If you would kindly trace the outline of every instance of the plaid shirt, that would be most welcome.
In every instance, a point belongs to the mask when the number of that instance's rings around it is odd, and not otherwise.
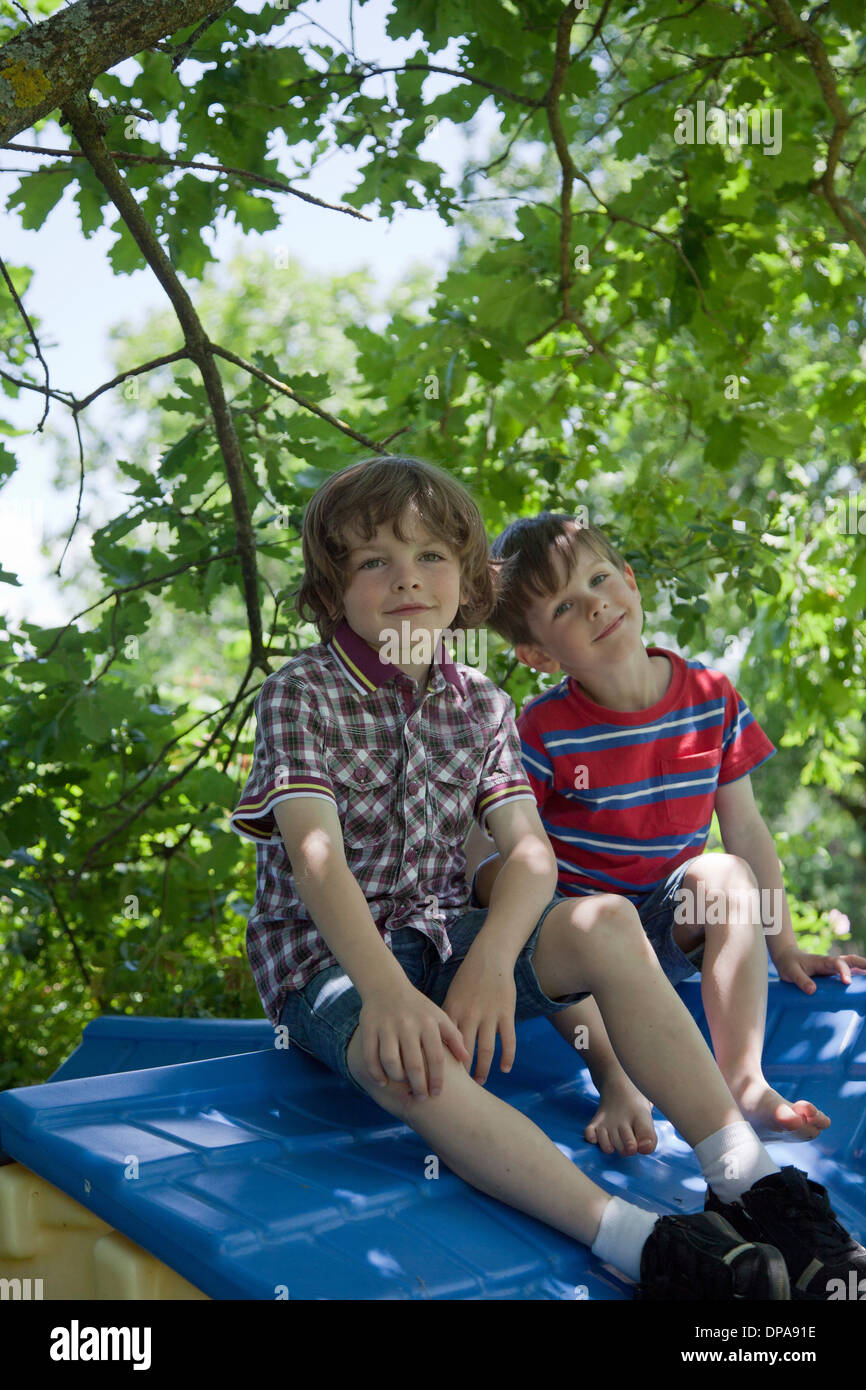
[[[469,906],[470,889],[465,879],[464,843],[474,817],[484,829],[488,812],[509,800],[536,800],[524,771],[512,699],[475,668],[454,663],[442,647],[442,661],[433,660],[428,687],[419,698],[418,684],[379,654],[343,620],[330,642],[311,646],[266,678],[255,701],[257,724],[253,765],[229,827],[256,844],[257,875],[256,898],[246,932],[247,952],[266,1014],[276,1025],[287,992],[300,989],[324,967],[337,964],[296,889],[291,864],[272,811],[278,802],[295,797],[314,797],[337,806],[347,862],[367,900],[374,921],[389,949],[393,931],[410,924],[430,939],[444,963],[453,953],[447,930]]]

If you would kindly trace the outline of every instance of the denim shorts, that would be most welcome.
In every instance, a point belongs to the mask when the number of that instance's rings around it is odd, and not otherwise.
[[[363,1000],[351,980],[338,964],[321,970],[302,990],[289,992],[278,1020],[288,1028],[289,1042],[314,1055],[369,1099],[369,1094],[350,1073],[345,1054],[359,1021]],[[442,964],[435,946],[423,933],[408,925],[392,933],[391,949],[412,984],[440,1008],[457,971],[486,920],[488,908],[471,907],[447,930],[453,954]],[[586,990],[551,1000],[540,988],[532,962],[542,925],[549,911],[564,899],[558,893],[548,902],[514,966],[516,993],[515,1022],[564,1010],[587,996]]]
[[[648,897],[638,911],[641,922],[667,979],[674,985],[680,983],[696,971],[700,971],[704,952],[703,943],[686,954],[678,945],[673,938],[674,916],[677,907],[676,894],[686,873],[701,856],[697,856],[677,867]]]
[[[703,943],[686,954],[677,944],[673,935],[674,920],[677,903],[676,896],[686,873],[701,856],[696,856],[679,866],[660,884],[652,891],[637,910],[641,923],[666,977],[674,986],[701,969],[704,950]],[[474,888],[476,878],[473,874],[471,897],[473,905],[477,904]],[[555,896],[559,899],[573,895],[563,895],[557,892]]]

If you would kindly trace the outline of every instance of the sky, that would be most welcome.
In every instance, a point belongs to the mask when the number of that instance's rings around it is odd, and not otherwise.
[[[109,330],[123,319],[138,328],[151,311],[167,307],[166,295],[150,269],[115,277],[106,256],[116,234],[105,226],[87,240],[81,229],[71,187],[40,228],[23,230],[17,212],[0,210],[0,253],[8,266],[29,266],[35,271],[23,303],[28,313],[39,320],[38,333],[53,387],[83,397],[114,375]],[[0,568],[17,574],[22,587],[0,584],[0,608],[10,620],[25,619],[48,627],[65,622],[82,607],[72,583],[66,586],[54,574],[75,516],[78,480],[63,489],[52,485],[60,447],[49,431],[65,436],[68,450],[77,460],[77,445],[71,411],[54,400],[43,433],[36,431],[45,404],[43,395],[24,389],[17,401],[3,394],[0,411],[22,434],[4,441],[19,460],[18,470],[0,492]],[[264,256],[279,244],[315,271],[346,272],[362,265],[372,267],[383,287],[391,286],[418,260],[444,268],[455,247],[457,234],[432,212],[408,209],[387,220],[368,208],[369,224],[352,218],[350,238],[346,234],[346,216],[274,192],[275,206],[292,217],[267,234],[246,233],[225,219],[211,230],[210,251],[221,263],[244,245]],[[419,37],[393,42],[384,33],[391,0],[374,0],[360,8],[353,6],[356,49],[362,57],[390,65],[417,51]],[[313,42],[324,39],[316,24],[348,43],[348,0],[311,0],[268,37],[268,42]],[[302,188],[335,203],[356,183],[363,158],[337,152]],[[80,415],[83,445],[119,434],[122,411],[106,392]],[[84,488],[98,526],[123,507],[124,492],[107,484],[103,471]],[[426,141],[423,153],[451,172],[465,148],[446,121]],[[0,150],[0,200],[4,204],[19,183],[13,171],[39,167],[40,157]],[[63,579],[72,578],[88,558],[91,530],[80,522],[62,566]],[[69,145],[68,133],[51,121],[35,140],[33,130],[19,132],[16,142],[59,148]],[[425,98],[454,85],[454,79],[433,74],[424,85]],[[479,145],[487,140],[496,120],[488,105],[478,128]],[[129,82],[138,68],[131,59],[110,70]],[[174,150],[174,129],[166,122],[160,135],[169,153]],[[190,82],[200,65],[183,64],[180,79]],[[40,553],[44,537],[59,534],[47,556]],[[41,369],[35,359],[27,375],[42,382]],[[446,65],[457,55],[447,50],[438,60]],[[197,281],[184,282],[194,302]],[[248,0],[241,7],[255,13],[260,5]]]

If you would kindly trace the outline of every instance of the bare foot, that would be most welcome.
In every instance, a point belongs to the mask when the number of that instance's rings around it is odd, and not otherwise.
[[[597,1143],[603,1152],[609,1154],[616,1152],[623,1156],[651,1153],[657,1146],[657,1136],[652,1120],[652,1108],[649,1102],[623,1072],[616,1079],[600,1084],[600,1105],[583,1133],[587,1142]]]
[[[831,1124],[830,1118],[808,1101],[800,1100],[789,1102],[768,1084],[763,1077],[759,1081],[748,1083],[732,1093],[746,1120],[751,1124],[762,1141],[807,1141],[815,1138]]]

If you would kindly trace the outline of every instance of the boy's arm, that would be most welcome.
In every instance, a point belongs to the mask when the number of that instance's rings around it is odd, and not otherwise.
[[[850,983],[850,968],[861,969],[866,965],[866,960],[858,956],[827,957],[803,952],[797,943],[782,879],[781,866],[772,837],[755,802],[749,774],[717,788],[715,806],[725,851],[741,858],[750,866],[757,880],[759,890],[773,890],[768,894],[761,892],[762,919],[770,955],[782,979],[796,984],[807,993],[813,993],[816,988],[810,974],[839,974],[845,983]]]
[[[515,721],[513,702],[509,696],[502,720],[480,779],[481,805],[492,790],[490,775],[495,773],[497,780],[528,785],[535,798],[535,813],[519,833],[530,827],[530,834],[539,839],[556,862],[540,816],[552,787],[553,771],[541,736],[526,710]],[[500,821],[502,828],[498,839],[496,828],[498,809],[489,811],[480,824],[476,822],[466,843],[467,865],[466,876],[471,885],[476,871],[480,869],[474,884],[476,899],[483,906],[493,906],[492,893],[494,882],[504,866],[505,854],[499,839],[513,835],[508,822]],[[531,808],[532,803],[527,798],[515,804]],[[518,950],[517,955],[531,932],[530,927]],[[505,896],[504,892],[500,894],[500,904]]]
[[[743,859],[753,870],[760,890],[774,890],[768,894],[762,893],[762,918],[769,951],[775,963],[778,955],[797,946],[782,878],[781,866],[772,837],[755,802],[750,778],[747,774],[716,789],[715,808],[725,852]]]
[[[554,854],[535,807],[527,800],[506,805],[489,814],[487,822],[494,837],[499,869],[490,891],[490,904],[484,926],[472,945],[476,952],[501,961],[510,974],[538,918],[555,890],[558,876]],[[590,995],[570,1007],[570,1025],[586,1027],[586,1040],[580,1049],[581,1059],[587,1064],[594,1083],[600,1091],[610,1082],[627,1077],[613,1049],[595,999]],[[490,841],[478,829],[476,845],[490,847]]]
[[[467,883],[471,884],[473,875],[479,864],[486,858],[494,853],[495,847],[492,839],[479,827],[478,822],[474,821],[464,846],[464,852],[466,860],[465,876]]]
[[[488,952],[503,960],[512,970],[541,913],[554,894],[558,876],[555,858],[535,804],[527,798],[508,802],[489,812],[486,821],[501,862],[501,867],[492,888],[487,917],[471,948],[475,955]]]
[[[329,949],[364,999],[374,992],[384,990],[392,992],[408,983],[408,977],[397,959],[385,944],[377,928],[364,895],[346,860],[342,830],[336,806],[324,800],[310,797],[293,797],[276,803],[273,813],[288,854],[297,891]]]
[[[483,831],[475,822],[464,847],[466,858],[465,878],[472,888],[478,905],[485,907],[489,905],[493,883],[502,865],[501,857],[496,853],[493,839]]]

